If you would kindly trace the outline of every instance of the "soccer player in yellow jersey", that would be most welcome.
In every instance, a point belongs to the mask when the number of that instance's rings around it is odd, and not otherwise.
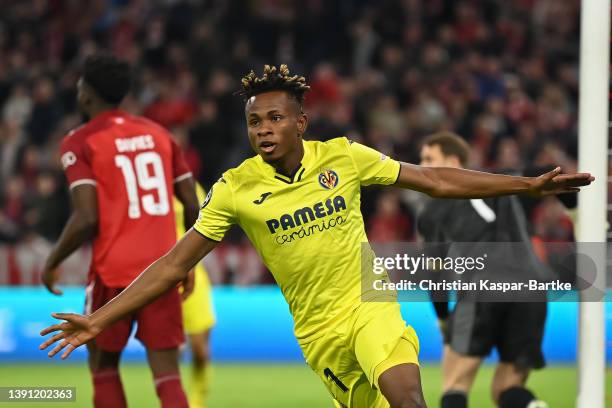
[[[396,161],[360,144],[341,138],[322,143],[304,141],[308,120],[302,109],[304,93],[309,89],[303,76],[291,76],[286,66],[266,66],[262,78],[252,72],[242,80],[249,140],[257,155],[225,173],[209,191],[196,223],[169,253],[147,268],[125,291],[91,315],[53,313],[55,318],[66,320],[42,330],[41,335],[60,331],[40,345],[42,349],[60,341],[49,353],[51,357],[63,350],[62,358],[66,358],[74,349],[95,337],[101,330],[124,315],[146,304],[182,279],[197,262],[215,247],[232,224],[239,224],[249,237],[278,283],[294,317],[294,329],[307,363],[319,375],[334,399],[336,406],[353,407],[425,407],[421,386],[418,358],[418,340],[413,330],[403,322],[397,302],[364,302],[361,295],[361,247],[367,240],[360,208],[360,190],[362,185],[376,184],[391,185],[420,191],[435,197],[476,198],[519,193],[539,195],[576,191],[594,180],[589,174],[560,175],[560,168],[535,178],[499,175],[454,168],[427,168]]]
[[[209,277],[200,261],[195,268],[195,280],[193,290],[190,296],[182,302],[183,322],[184,329],[189,339],[192,357],[191,378],[189,397],[190,408],[201,408],[206,406],[206,399],[208,392],[209,360],[209,345],[210,331],[215,323],[215,318],[212,303],[211,288]],[[178,238],[182,237],[185,232],[183,220],[183,205],[175,198],[174,203]],[[205,198],[204,189],[196,183],[197,198],[201,204]]]

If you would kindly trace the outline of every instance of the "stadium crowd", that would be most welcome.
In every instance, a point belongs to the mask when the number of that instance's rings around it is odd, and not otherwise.
[[[304,73],[313,90],[305,96],[310,123],[307,138],[324,140],[345,135],[403,161],[418,162],[419,143],[425,135],[447,128],[467,138],[474,152],[471,167],[504,170],[555,163],[567,171],[576,171],[579,25],[579,1],[533,0],[502,1],[486,0],[361,0],[349,1],[297,0],[203,1],[173,0],[99,0],[84,2],[65,0],[3,1],[0,30],[0,243],[46,246],[58,237],[70,209],[58,155],[60,138],[83,121],[75,106],[75,86],[84,57],[103,49],[131,62],[137,73],[133,91],[124,106],[126,110],[149,117],[170,129],[184,150],[190,167],[206,189],[226,170],[252,154],[246,134],[242,101],[235,94],[241,77],[251,69],[260,70],[264,63],[287,63],[294,72]],[[414,240],[414,195],[371,189],[362,199],[371,241]],[[229,234],[219,270],[236,268],[252,272],[228,276],[222,272],[212,281],[248,283],[272,280],[256,260],[247,256],[242,232]],[[556,200],[545,200],[530,214],[536,233],[545,241],[563,241],[572,239],[571,223]]]

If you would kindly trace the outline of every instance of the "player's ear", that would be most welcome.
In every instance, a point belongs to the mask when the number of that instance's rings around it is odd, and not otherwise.
[[[445,161],[446,166],[451,167],[457,168],[461,168],[463,167],[461,164],[459,157],[454,155],[449,155],[451,156],[446,156]]]
[[[308,119],[306,114],[302,112],[298,115],[297,123],[298,137],[301,137],[306,131],[308,123]]]

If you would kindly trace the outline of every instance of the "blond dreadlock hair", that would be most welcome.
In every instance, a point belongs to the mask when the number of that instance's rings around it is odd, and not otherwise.
[[[262,76],[258,78],[253,70],[248,74],[242,78],[241,82],[242,86],[242,90],[237,93],[246,101],[253,96],[265,92],[278,90],[287,92],[297,100],[301,107],[304,100],[304,95],[311,87],[307,85],[304,76],[295,75],[291,76],[288,68],[286,64],[281,64],[279,69],[273,65],[265,65]]]

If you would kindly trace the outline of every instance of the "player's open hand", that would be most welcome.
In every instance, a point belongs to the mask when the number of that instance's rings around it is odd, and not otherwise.
[[[71,313],[52,313],[52,316],[57,319],[65,320],[65,322],[52,325],[42,330],[39,335],[43,336],[58,331],[60,332],[48,339],[39,346],[42,351],[54,343],[59,342],[48,354],[49,357],[53,357],[65,348],[65,350],[61,356],[62,359],[66,359],[74,349],[88,342],[97,336],[101,330],[93,324],[89,316],[87,316]]]
[[[596,179],[588,173],[561,174],[561,168],[558,167],[553,170],[532,179],[532,185],[527,194],[538,197],[548,195],[567,193],[574,193],[580,191],[580,187],[589,185]]]
[[[48,269],[50,268],[45,267],[41,277],[42,282],[49,292],[56,295],[61,295],[64,293],[56,286],[59,279],[59,273],[58,268],[54,268]]]

